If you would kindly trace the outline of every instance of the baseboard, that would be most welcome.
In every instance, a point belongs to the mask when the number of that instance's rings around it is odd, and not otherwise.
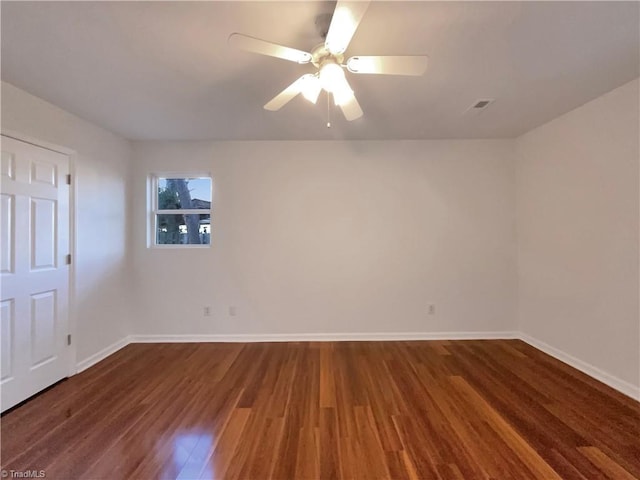
[[[222,343],[243,342],[249,343],[260,342],[284,342],[335,341],[400,341],[423,340],[468,340],[491,339],[518,339],[517,332],[501,331],[499,332],[391,332],[369,333],[309,333],[287,334],[240,334],[186,335],[133,335],[129,338],[131,343],[177,343],[200,342],[218,342]]]
[[[127,345],[132,342],[131,341],[130,337],[124,337],[87,358],[76,364],[76,373],[79,373],[87,369],[111,355]]]
[[[124,338],[112,344],[77,364],[76,369],[78,374],[131,343],[202,343],[217,342],[221,343],[288,342],[331,341],[401,341],[424,340],[472,340],[495,339],[519,339],[628,396],[640,402],[640,388],[600,369],[542,341],[521,332],[509,331],[496,331],[492,332],[390,332],[368,333],[309,333],[287,334],[221,334],[199,335],[132,335]]]
[[[626,395],[635,400],[640,401],[640,388],[600,369],[565,352],[559,349],[526,334],[520,332],[519,338],[530,345],[584,373]]]

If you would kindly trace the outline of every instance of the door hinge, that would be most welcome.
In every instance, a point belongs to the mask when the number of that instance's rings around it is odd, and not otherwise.
[[[67,185],[71,185],[71,174],[67,174],[66,177],[66,183]]]
[[[67,337],[67,345],[71,345],[71,334],[68,334]]]
[[[66,265],[70,265],[72,260],[72,258],[71,254],[67,254],[65,258],[65,261]]]

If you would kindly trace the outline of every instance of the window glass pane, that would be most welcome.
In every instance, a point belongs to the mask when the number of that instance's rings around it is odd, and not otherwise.
[[[156,216],[156,223],[157,227],[156,236],[156,244],[161,245],[166,245],[173,244],[178,245],[195,244],[206,245],[210,244],[210,235],[211,231],[210,218],[210,214],[190,214],[186,215],[178,214],[161,214]]]
[[[211,203],[212,193],[211,184],[211,178],[158,178],[158,188],[157,205],[159,210],[182,209],[211,209]]]

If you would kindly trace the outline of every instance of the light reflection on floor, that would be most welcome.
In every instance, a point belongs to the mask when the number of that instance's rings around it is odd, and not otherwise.
[[[173,442],[173,457],[175,472],[179,472],[176,478],[181,480],[202,479],[214,479],[214,473],[209,459],[213,446],[213,435],[209,432],[198,432],[189,431],[182,433],[177,433]]]

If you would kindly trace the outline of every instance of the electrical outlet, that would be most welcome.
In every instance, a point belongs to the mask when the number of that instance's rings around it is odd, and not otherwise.
[[[229,309],[229,315],[232,316],[236,316],[237,311],[236,306],[230,306]]]
[[[428,314],[431,315],[435,315],[435,304],[429,304],[427,310]]]
[[[209,306],[204,306],[203,311],[203,315],[206,317],[211,316],[211,307]]]

